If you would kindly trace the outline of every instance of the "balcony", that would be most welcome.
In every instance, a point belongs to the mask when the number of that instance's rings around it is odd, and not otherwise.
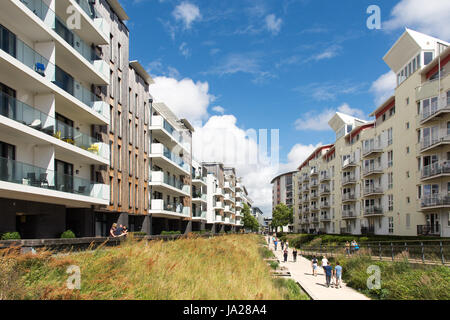
[[[302,189],[303,193],[309,193],[309,186],[305,185],[304,185]]]
[[[213,203],[213,209],[216,210],[224,210],[225,208],[225,206],[223,202],[221,202],[217,201]]]
[[[77,207],[96,204],[101,205],[109,205],[109,186],[70,175],[61,174],[52,170],[39,167],[26,163],[0,157],[0,188],[14,199],[19,199],[70,205]],[[2,182],[11,183],[6,185]]]
[[[241,190],[243,190],[243,186],[242,183],[236,183],[236,191],[239,190],[243,191]]]
[[[58,148],[65,147],[70,150],[63,149],[66,151],[70,151],[74,152],[73,156],[77,156],[82,153],[81,149],[95,155],[103,159],[99,164],[109,164],[110,150],[108,145],[90,136],[85,134],[78,130],[30,106],[25,103],[10,96],[0,92],[0,115],[15,121],[32,129],[35,134],[35,138],[42,143],[42,139],[46,142],[53,141]],[[23,127],[15,125],[13,129],[18,130],[17,135],[23,135],[27,139],[31,138],[29,134],[25,132]],[[69,146],[75,146],[80,148],[79,152]],[[51,137],[58,139],[58,142],[48,138]],[[40,135],[44,133],[47,135]]]
[[[322,222],[330,222],[332,220],[330,215],[326,214],[328,215],[322,215],[320,219]]]
[[[184,217],[190,217],[190,207],[185,207],[182,203],[172,202],[168,202],[162,199],[151,199],[151,206],[149,212],[155,217],[163,217],[169,215],[169,216]]]
[[[207,212],[202,210],[198,208],[197,209],[193,211],[192,219],[193,218],[195,220],[206,220],[206,218]]]
[[[220,215],[216,215],[215,222],[218,223],[223,223],[224,221],[224,217]]]
[[[109,44],[109,36],[111,32],[111,27],[107,21],[100,15],[90,3],[90,0],[57,0],[57,13],[64,19],[68,19],[65,13],[68,7],[69,6],[74,4],[78,6],[77,10],[81,13],[82,25],[80,32],[83,32],[83,36],[87,38],[87,41],[100,45],[104,45]]]
[[[309,213],[310,211],[309,207],[303,207],[303,212],[305,213]]]
[[[383,195],[383,193],[384,193],[382,188],[378,186],[367,186],[369,187],[364,187],[364,189],[363,193],[365,197],[372,196]]]
[[[310,211],[312,212],[316,212],[319,211],[319,207],[317,205],[313,205],[310,207]]]
[[[152,131],[152,135],[158,140],[161,141],[167,145],[174,147],[176,144],[182,147],[189,153],[191,153],[190,146],[190,142],[184,139],[182,133],[178,131],[165,119],[159,115],[152,115],[151,118],[150,130]]]
[[[161,171],[151,171],[150,182],[149,184],[158,188],[164,189],[165,191],[174,192],[178,195],[183,196],[190,196],[190,185],[184,185],[181,180],[169,175],[168,173]]]
[[[421,179],[424,180],[432,179],[450,175],[450,161],[444,161],[440,162],[437,162],[429,165],[422,168],[421,173]]]
[[[315,168],[314,168],[310,171],[310,175],[311,177],[316,176],[319,174],[318,170]]]
[[[64,104],[68,112],[79,112],[81,107],[93,115],[87,119],[94,124],[109,124],[109,106],[92,92],[59,67],[49,61],[18,38],[16,38],[16,43],[15,47],[8,47],[0,46],[0,61],[5,62],[0,64],[0,71],[10,76],[11,82],[21,86],[25,89],[37,93],[48,94],[50,90],[57,92],[56,101],[57,104]],[[4,29],[0,25],[0,32]],[[75,109],[74,105],[78,106]]]
[[[424,109],[420,116],[420,123],[423,124],[434,119],[443,115],[450,112],[450,102],[447,96],[441,94],[441,98],[438,100],[439,90],[439,83],[438,79],[434,79],[426,82],[422,85],[416,88],[416,101],[420,101],[425,99],[432,98],[431,102],[429,107]],[[448,88],[450,81],[449,73],[448,72],[441,75],[441,90],[444,88]]]
[[[60,17],[41,0],[19,0],[33,13],[48,27],[58,34],[64,42],[61,46],[57,41],[57,51],[63,50],[69,53],[64,55],[64,56],[69,64],[76,64],[81,74],[88,75],[89,71],[93,71],[97,74],[96,77],[91,77],[88,81],[104,85],[109,84],[109,65],[98,56],[93,48],[87,43],[72,29],[67,26],[65,22],[67,20]],[[74,54],[63,45],[68,45],[78,53]],[[79,63],[80,58],[83,59],[87,66]]]
[[[380,216],[384,214],[382,208],[377,206],[369,206],[364,208],[364,216],[369,216],[367,217],[374,216]]]
[[[152,143],[151,145],[150,152],[149,156],[154,159],[155,164],[161,167],[166,167],[168,163],[173,168],[181,175],[190,175],[190,168],[189,164],[185,163],[183,159],[179,156],[175,154],[171,151],[164,145],[159,143]]]
[[[342,213],[342,219],[355,219],[356,217],[355,212],[352,210],[343,210]]]
[[[327,172],[322,172],[320,175],[320,179],[321,183],[323,181],[329,181],[331,178],[330,174]]]
[[[420,236],[440,236],[440,225],[435,225],[437,224],[433,225],[417,225],[417,235]]]
[[[206,203],[207,201],[207,194],[199,192],[194,192],[192,195],[192,201],[195,202],[202,202]]]
[[[342,169],[346,169],[354,167],[357,165],[355,159],[353,158],[348,158],[342,162]]]
[[[450,207],[450,196],[447,194],[431,194],[433,195],[428,195],[424,196],[420,199],[420,203],[422,210],[431,209],[446,208]]]
[[[377,174],[381,174],[383,173],[383,169],[380,165],[372,164],[368,166],[365,166],[363,169],[363,176],[365,177]]]
[[[224,184],[224,189],[227,189],[233,192],[234,192],[234,188],[231,182],[230,181],[226,181]]]
[[[303,181],[304,184],[306,182],[309,181],[309,175],[307,174],[306,173],[303,177],[302,181]]]
[[[229,205],[225,205],[224,210],[225,213],[234,213],[234,211],[233,211],[231,206]]]
[[[447,130],[439,130],[438,134],[435,136],[430,136],[426,139],[421,139],[420,146],[421,152],[424,152],[429,151],[435,148],[450,144],[450,132]]]
[[[345,175],[347,176],[343,176],[342,182],[342,186],[353,184],[356,184],[356,177],[353,175]]]
[[[329,194],[330,192],[330,188],[328,187],[321,187],[320,190],[320,195],[322,195]]]
[[[364,146],[363,151],[363,156],[365,157],[369,157],[374,156],[378,154],[383,152],[383,148],[382,148],[381,144],[377,143],[372,143],[368,145],[370,146]]]
[[[311,192],[310,197],[311,200],[314,200],[318,198],[318,193],[316,192]]]
[[[316,216],[312,218],[312,222],[315,223],[319,223],[319,217],[316,217]]]
[[[318,188],[318,181],[316,180],[311,180],[310,184],[309,185],[310,189],[317,188]]]
[[[206,186],[207,184],[207,178],[205,177],[200,176],[196,175],[198,176],[194,176],[192,180],[192,184],[197,185],[202,185]]]
[[[234,200],[231,194],[227,193],[225,193],[224,198],[224,200],[230,202],[234,202]]]
[[[342,195],[342,202],[349,202],[356,201],[356,195],[353,193],[345,193],[343,194]]]
[[[326,202],[322,202],[320,203],[320,207],[321,209],[325,209],[330,208],[330,204],[327,200]]]
[[[236,203],[236,208],[243,208],[243,203],[239,201],[237,202]]]

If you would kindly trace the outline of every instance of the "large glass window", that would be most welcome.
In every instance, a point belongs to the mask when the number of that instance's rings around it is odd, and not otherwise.
[[[424,52],[424,65],[428,65],[433,59],[434,54],[432,53],[434,52]]]

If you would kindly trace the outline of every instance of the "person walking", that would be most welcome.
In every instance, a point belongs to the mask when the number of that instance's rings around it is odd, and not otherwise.
[[[284,261],[286,264],[288,257],[288,251],[286,247],[284,250]]]
[[[350,244],[347,240],[345,244],[346,254],[349,255],[350,253]]]
[[[277,246],[278,242],[276,238],[274,240],[274,246],[276,252],[277,250]]]
[[[288,248],[289,250],[289,243],[287,239],[285,245],[287,250]]]
[[[293,262],[296,262],[297,260],[297,250],[294,246],[293,253]]]
[[[284,242],[285,241],[281,240],[281,249],[284,250]]]
[[[321,259],[322,264],[322,268],[328,265],[328,261],[326,257],[327,256],[323,256],[322,261]]]
[[[318,261],[316,257],[314,256],[311,262],[312,262],[312,266],[313,276],[317,276]]]
[[[327,288],[329,288],[331,283],[331,279],[333,270],[331,266],[327,264],[323,267],[325,275],[326,284]]]
[[[352,240],[350,247],[350,254],[353,254],[354,252],[355,247],[356,245],[356,241],[354,240]]]
[[[342,276],[342,266],[340,266],[339,262],[336,262],[336,265],[334,269],[335,281],[335,287],[337,288],[341,288]]]

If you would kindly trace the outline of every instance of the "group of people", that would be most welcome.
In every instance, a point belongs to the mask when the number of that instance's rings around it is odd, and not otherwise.
[[[350,244],[347,240],[345,246],[347,255],[353,254],[359,250],[359,246],[357,242],[354,240],[352,240]]]
[[[110,236],[113,237],[120,237],[127,236],[128,232],[127,227],[121,224],[119,226],[117,223],[113,223],[113,224],[110,230]]]
[[[280,241],[276,236],[270,237],[270,234],[267,239],[267,240],[270,245],[271,239],[274,245],[275,251],[278,249],[278,244],[282,245],[281,246],[281,250],[283,251],[284,262],[287,262],[288,260],[288,255],[289,243],[286,239],[286,241],[282,240]],[[297,255],[298,253],[296,248],[294,247],[293,251],[292,252],[293,258],[293,262],[296,262],[297,260]]]
[[[323,256],[321,262],[325,277],[325,283],[328,289],[332,283],[332,279],[334,276],[335,280],[335,288],[341,288],[342,272],[342,266],[340,266],[339,262],[336,262],[334,269],[327,259],[326,256]],[[311,261],[312,267],[312,271],[314,276],[317,276],[318,264],[318,259],[314,256]]]

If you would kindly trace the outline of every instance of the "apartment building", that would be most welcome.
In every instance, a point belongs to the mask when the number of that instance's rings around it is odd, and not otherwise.
[[[264,217],[263,213],[260,208],[256,207],[253,207],[251,211],[253,216],[254,216],[260,225],[260,226],[264,226]]]
[[[110,146],[96,134],[95,127],[106,127],[110,121],[109,106],[100,94],[101,90],[109,85],[108,65],[102,57],[101,46],[109,46],[109,25],[105,18],[74,1],[39,1],[10,0],[2,2],[0,13],[0,131],[0,201],[3,209],[0,218],[0,232],[18,231],[25,238],[57,237],[67,229],[74,226],[74,218],[86,211],[92,212],[93,207],[109,205],[110,193],[108,184],[96,176],[95,167],[108,167],[110,163]],[[66,25],[69,4],[80,18],[81,28],[74,29]]]
[[[192,187],[192,134],[194,130],[186,119],[178,119],[174,113],[163,103],[153,103],[151,107],[150,124],[149,130],[150,134],[150,151],[149,155],[150,177],[150,207],[149,212],[152,217],[152,234],[158,234],[162,231],[177,231],[188,232],[192,230],[192,197],[191,193]]]
[[[447,169],[450,152],[448,141],[450,122],[448,115],[450,103],[450,81],[448,77],[450,50],[447,42],[407,29],[383,59],[397,76],[397,86],[394,94],[370,114],[375,119],[367,122],[338,112],[328,123],[337,135],[335,143],[317,149],[299,168],[294,177],[294,227],[296,231],[313,233],[394,235],[403,236],[428,235],[450,237],[449,196],[450,184]]]
[[[199,162],[193,159],[192,164],[192,219],[193,221],[192,226],[192,230],[195,231],[206,230],[207,216],[207,203],[208,187],[207,169]]]
[[[283,173],[274,178],[271,182],[272,186],[272,211],[278,204],[283,203],[290,207],[294,207],[294,187],[293,180],[296,170],[291,172]],[[293,231],[293,225],[289,225],[283,228],[283,232]]]

